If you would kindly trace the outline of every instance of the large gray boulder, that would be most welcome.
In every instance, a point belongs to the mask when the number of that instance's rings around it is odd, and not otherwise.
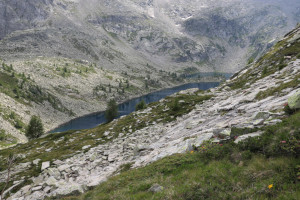
[[[50,161],[45,161],[47,162],[43,162],[41,168],[42,171],[50,167]]]
[[[297,92],[288,99],[288,104],[291,109],[300,109],[300,90],[297,91]]]
[[[257,132],[248,134],[247,134],[240,136],[234,141],[234,143],[238,143],[245,140],[250,137],[257,137],[262,135],[264,133],[260,131]]]

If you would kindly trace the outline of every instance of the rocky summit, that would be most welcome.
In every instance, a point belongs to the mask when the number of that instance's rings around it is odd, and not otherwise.
[[[267,0],[223,0],[219,1],[201,0],[84,0],[46,0],[8,1],[0,0],[0,200],[75,199],[274,199],[299,199],[300,165],[300,24],[300,1]],[[136,111],[118,118],[118,103],[158,90],[190,82],[220,82],[219,86],[206,90],[195,88],[184,90],[147,105],[142,101],[136,107]],[[90,129],[50,133],[54,128],[72,119],[106,109],[107,122]]]

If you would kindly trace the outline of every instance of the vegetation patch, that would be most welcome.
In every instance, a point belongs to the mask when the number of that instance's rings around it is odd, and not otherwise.
[[[48,92],[44,89],[40,87],[32,80],[24,75],[24,73],[20,74],[16,73],[11,65],[9,66],[2,62],[3,71],[0,70],[0,92],[1,92],[12,98],[18,102],[23,104],[28,105],[32,102],[39,104],[43,103],[44,101],[48,101],[54,109],[61,111],[62,112],[70,114],[68,115],[73,115],[73,112],[64,107],[58,98]]]

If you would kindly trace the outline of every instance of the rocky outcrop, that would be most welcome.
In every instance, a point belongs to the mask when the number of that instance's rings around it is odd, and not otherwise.
[[[288,104],[290,108],[290,109],[297,110],[295,109],[300,109],[300,90],[297,92],[292,96],[288,99]]]
[[[38,26],[40,22],[44,22],[49,15],[50,10],[50,6],[53,4],[53,0],[28,0],[24,1],[12,0],[8,1],[2,0],[0,2],[0,40],[4,38],[7,35],[15,31],[29,29],[33,28]]]

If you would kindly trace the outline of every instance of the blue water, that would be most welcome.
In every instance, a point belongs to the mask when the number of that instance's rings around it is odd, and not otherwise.
[[[198,88],[202,90],[206,90],[215,87],[216,87],[220,84],[217,82],[211,82],[207,83],[204,82],[200,83],[190,83],[172,88],[170,88],[148,94],[128,101],[118,105],[120,115],[118,116],[120,117],[124,115],[127,115],[134,111],[135,109],[136,104],[143,100],[148,104],[154,102],[158,101],[163,98],[172,94],[179,92],[179,91],[188,89],[193,88]],[[105,123],[106,121],[104,112],[98,112],[100,113],[96,113],[78,118],[74,119],[67,123],[49,132],[51,133],[68,131],[69,130],[77,130],[93,128],[100,124]]]

